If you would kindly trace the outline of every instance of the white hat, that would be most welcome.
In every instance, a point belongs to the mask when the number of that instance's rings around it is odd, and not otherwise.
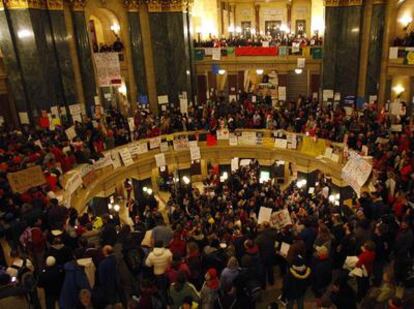
[[[48,256],[46,260],[46,265],[50,267],[55,265],[56,263],[56,259],[52,256]]]

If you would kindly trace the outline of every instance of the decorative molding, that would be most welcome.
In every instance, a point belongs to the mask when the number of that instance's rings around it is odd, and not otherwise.
[[[33,9],[46,9],[47,5],[46,0],[3,0],[4,7],[10,10]]]
[[[182,12],[187,10],[192,5],[193,1],[194,0],[142,0],[147,4],[148,8],[148,12]]]
[[[122,0],[124,7],[130,12],[137,12],[142,1],[138,0]]]
[[[86,1],[88,0],[69,0],[71,7],[73,11],[84,11],[85,5],[86,7]]]
[[[351,6],[359,6],[363,4],[363,0],[326,0],[324,1],[325,6],[330,7]]]
[[[46,0],[47,2],[47,6],[48,10],[63,10],[64,6],[63,5],[63,0]]]

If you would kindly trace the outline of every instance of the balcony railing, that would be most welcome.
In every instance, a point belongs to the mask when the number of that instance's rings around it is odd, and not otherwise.
[[[209,48],[195,48],[195,57],[196,61],[209,60],[220,60],[227,57],[242,57],[246,56],[255,57],[300,57],[311,58],[315,60],[319,60],[322,59],[323,53],[323,48],[320,46],[306,46],[302,47],[282,46],[263,47],[251,46],[247,46],[245,47],[231,47]]]

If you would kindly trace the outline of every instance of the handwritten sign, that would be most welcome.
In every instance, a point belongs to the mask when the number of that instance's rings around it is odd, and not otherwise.
[[[42,170],[40,166],[35,166],[16,172],[12,173],[8,173],[7,176],[8,180],[13,192],[24,193],[29,189],[35,187],[40,186],[46,183],[46,179],[45,178]]]
[[[72,141],[76,136],[77,135],[75,130],[75,126],[73,126],[69,127],[69,128],[65,130],[66,135],[69,141]]]
[[[275,141],[275,145],[274,143],[275,148],[286,149],[287,147],[287,141],[286,139],[282,139],[276,138]]]
[[[190,147],[190,156],[192,161],[201,159],[201,157],[200,148],[198,147]]]
[[[265,207],[261,207],[259,211],[258,220],[258,224],[260,224],[264,222],[270,222],[272,213],[272,209],[270,208]]]
[[[156,166],[160,168],[166,166],[166,162],[165,155],[164,153],[159,153],[154,156],[156,162]]]
[[[131,154],[128,148],[126,147],[125,147],[120,150],[119,149],[119,153],[121,157],[122,161],[125,166],[129,166],[133,164],[134,162],[132,158]]]
[[[149,147],[151,150],[154,149],[159,148],[161,143],[161,137],[154,137],[156,138],[151,138],[149,141]]]

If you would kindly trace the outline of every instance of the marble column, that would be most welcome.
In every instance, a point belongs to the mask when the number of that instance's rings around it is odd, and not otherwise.
[[[136,91],[138,94],[138,99],[143,96],[148,97],[147,80],[146,76],[145,63],[142,34],[138,3],[137,1],[123,1],[128,11],[127,15],[128,19],[130,41],[131,47],[133,70],[134,74]]]
[[[15,35],[12,28],[8,23],[8,14],[5,10],[2,2],[0,0],[0,48],[3,55],[3,59],[6,69],[9,87],[12,94],[15,107],[17,112],[30,112],[30,102],[26,91],[25,82],[22,75],[22,71],[19,56],[15,48]]]
[[[186,91],[189,102],[193,100],[195,96],[192,78],[193,73],[192,50],[192,40],[190,36],[189,25],[189,13],[184,5],[185,1],[172,2],[158,1],[154,2],[159,5],[149,6],[149,18],[154,65],[157,96],[168,95],[169,103],[179,108],[179,95]]]
[[[94,98],[97,94],[94,69],[91,48],[89,40],[88,32],[84,9],[86,1],[84,0],[72,0],[72,18],[74,30],[77,51],[82,81],[83,92],[84,92],[86,114],[91,115],[91,107],[94,106]]]
[[[362,9],[361,5],[338,6],[328,6],[329,1],[326,1],[325,20],[325,29],[323,66],[322,71],[323,72],[322,85],[323,89],[332,89],[337,92],[340,92],[342,97],[352,95],[357,95],[357,90],[360,56],[360,28],[362,16]]]
[[[260,34],[260,6],[261,5],[257,4],[255,6],[255,29],[257,34]]]
[[[386,3],[373,3],[371,25],[369,40],[368,59],[366,71],[366,83],[365,94],[367,98],[371,95],[378,95],[379,91],[379,86],[381,66],[381,61],[382,53],[384,52],[382,48],[383,44],[383,38],[385,23],[385,19]]]
[[[395,8],[395,1],[387,1],[385,7],[384,29],[382,35],[382,40],[381,51],[382,49],[380,64],[379,84],[378,97],[378,108],[380,111],[385,104],[388,97],[390,93],[386,94],[387,88],[387,71],[388,61],[390,42],[391,41],[390,36],[390,31],[392,24],[396,22],[392,17],[394,16]]]
[[[366,92],[365,94],[366,86],[367,68],[370,43],[371,26],[373,6],[373,0],[366,0],[363,9],[363,14],[362,29],[360,29],[361,35],[360,55],[359,64],[358,90],[357,93],[358,97],[362,97],[366,99]]]
[[[59,83],[58,87],[63,90],[63,100],[66,106],[79,103],[76,91],[75,83],[75,79],[72,60],[70,52],[68,31],[66,27],[63,8],[63,1],[52,0],[48,0],[48,12],[51,29],[51,39],[54,48],[58,71],[59,71]]]

